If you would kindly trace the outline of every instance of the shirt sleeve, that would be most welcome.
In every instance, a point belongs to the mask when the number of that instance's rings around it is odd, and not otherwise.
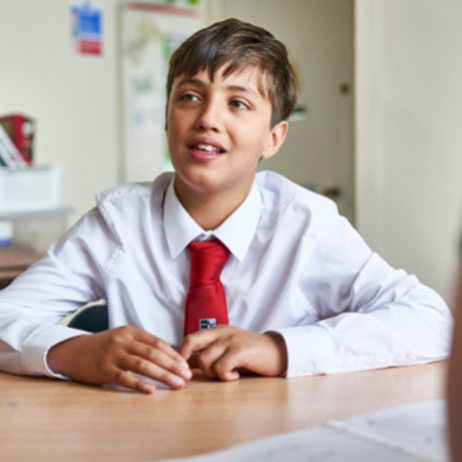
[[[76,311],[88,302],[105,298],[104,275],[108,265],[117,247],[117,243],[98,211],[96,208],[86,215],[59,240],[48,251],[44,258],[32,266],[8,287],[0,292],[0,369],[8,373],[61,377],[50,370],[46,363],[46,354],[53,345],[86,332],[58,325],[57,324],[63,317]]]
[[[372,252],[364,241],[346,219],[338,215],[330,218],[321,231],[300,280],[300,289],[319,316],[319,321],[309,326],[300,326],[277,330],[285,339],[288,352],[288,364],[287,377],[346,372],[415,364],[422,364],[448,358],[452,328],[452,316],[444,301],[437,293],[419,282],[415,276],[409,275],[403,270],[395,270],[378,255]]]

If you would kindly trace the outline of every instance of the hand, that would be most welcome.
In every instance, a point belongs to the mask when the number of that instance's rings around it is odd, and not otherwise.
[[[285,372],[287,367],[287,353],[284,339],[279,335],[258,334],[233,327],[222,325],[187,335],[177,350],[186,360],[190,359],[194,352],[202,350],[197,356],[196,360],[203,373],[210,379],[218,378],[225,381],[238,380],[240,375],[236,368],[243,368],[264,376],[279,376]]]
[[[183,357],[178,354],[172,347],[162,340],[138,328],[127,326],[108,330],[100,333],[75,337],[57,344],[50,349],[47,356],[47,363],[51,370],[80,382],[97,385],[113,383],[131,389],[152,394],[155,390],[155,386],[137,378],[128,371],[142,375],[166,384],[175,389],[181,389],[185,384],[185,380],[189,380],[192,376],[189,366]]]

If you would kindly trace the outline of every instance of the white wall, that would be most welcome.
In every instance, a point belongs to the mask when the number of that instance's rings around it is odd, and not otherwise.
[[[356,74],[357,102],[356,111],[357,175],[356,196],[358,229],[372,247],[394,266],[404,268],[441,293],[447,300],[451,300],[453,276],[457,261],[457,239],[462,230],[462,16],[462,2],[458,0],[356,0]]]
[[[37,164],[60,164],[65,166],[63,188],[63,205],[75,206],[76,212],[71,218],[72,222],[95,205],[94,196],[98,191],[118,184],[119,174],[117,86],[116,79],[117,73],[114,0],[106,0],[104,57],[100,58],[73,55],[70,50],[70,36],[69,4],[68,0],[0,0],[0,115],[16,111],[35,117],[38,125],[36,152]]]

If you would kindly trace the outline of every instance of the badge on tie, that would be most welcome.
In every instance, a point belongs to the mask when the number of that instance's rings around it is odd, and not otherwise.
[[[216,319],[214,318],[210,319],[200,319],[199,324],[199,326],[200,330],[204,330],[212,328],[216,326]]]

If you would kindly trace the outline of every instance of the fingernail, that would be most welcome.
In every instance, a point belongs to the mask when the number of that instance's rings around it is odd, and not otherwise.
[[[182,377],[186,380],[187,380],[191,379],[192,375],[192,372],[188,369],[186,370],[185,370],[180,373],[181,377]]]
[[[155,386],[151,385],[144,385],[143,387],[143,391],[150,394],[154,393],[156,389]]]
[[[173,378],[172,380],[172,384],[176,387],[183,387],[185,384],[184,380],[180,378]]]

